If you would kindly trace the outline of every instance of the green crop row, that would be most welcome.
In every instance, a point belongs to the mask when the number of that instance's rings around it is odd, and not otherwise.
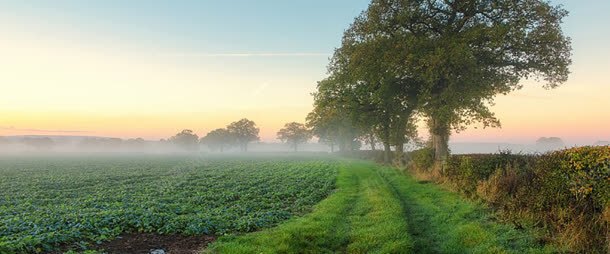
[[[330,160],[281,158],[273,160],[256,158],[228,159],[216,158],[153,157],[98,158],[37,158],[0,158],[0,253],[27,252],[34,253],[54,250],[61,246],[78,249],[85,249],[93,243],[109,240],[125,232],[154,232],[162,234],[220,234],[253,231],[274,225],[292,216],[308,212],[312,206],[327,196],[334,188],[336,173],[336,163]]]

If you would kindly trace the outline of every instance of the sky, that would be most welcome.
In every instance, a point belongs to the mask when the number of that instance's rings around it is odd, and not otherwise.
[[[265,141],[276,141],[275,134],[286,122],[303,122],[312,105],[316,83],[327,75],[326,66],[334,48],[339,46],[343,31],[368,4],[367,0],[254,1],[244,0],[222,1],[137,1],[101,0],[10,1],[0,0],[0,135],[69,135],[156,139],[169,137],[183,129],[191,129],[201,136],[212,130],[243,118],[254,120],[261,129],[261,138]],[[610,69],[610,28],[609,1],[551,1],[563,5],[572,14],[564,20],[564,30],[573,42],[573,62],[570,80],[558,89],[546,90],[533,81],[523,81],[526,88],[506,96],[499,96],[492,109],[503,123],[500,129],[472,128],[452,136],[453,142],[489,142],[532,143],[540,136],[559,136],[568,144],[589,144],[599,140],[610,140],[610,83],[605,75]]]

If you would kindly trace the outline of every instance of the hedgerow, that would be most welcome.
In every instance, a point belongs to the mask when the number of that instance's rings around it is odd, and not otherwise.
[[[499,211],[504,219],[512,221],[517,227],[534,226],[543,228],[555,243],[575,252],[597,252],[604,253],[608,251],[609,239],[610,207],[610,146],[599,146],[597,147],[580,147],[538,155],[522,155],[505,152],[488,155],[455,155],[450,157],[440,181],[447,183],[457,191],[471,198],[484,201]],[[427,150],[412,152],[411,169],[422,173],[422,167],[412,165],[429,165],[429,158],[419,156]]]

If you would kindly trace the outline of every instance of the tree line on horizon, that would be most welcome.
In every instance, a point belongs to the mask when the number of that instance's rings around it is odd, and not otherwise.
[[[403,158],[404,144],[417,139],[416,122],[420,119],[426,122],[430,136],[427,144],[434,153],[434,169],[442,171],[449,154],[448,141],[452,132],[458,132],[473,124],[480,124],[484,127],[500,127],[500,122],[489,108],[497,94],[506,94],[522,88],[521,79],[535,79],[548,89],[554,88],[567,81],[571,59],[571,40],[562,33],[561,24],[568,11],[541,0],[521,0],[473,1],[373,0],[365,11],[361,13],[344,33],[340,47],[336,49],[328,65],[328,77],[318,82],[317,90],[314,94],[314,108],[307,118],[308,125],[320,140],[345,151],[354,150],[358,140],[364,140],[374,145],[375,140],[383,144],[384,160],[389,163],[392,157]]]
[[[218,152],[223,152],[227,149],[235,146],[239,147],[241,152],[247,152],[249,143],[261,140],[259,134],[260,130],[254,121],[245,118],[227,125],[225,128],[218,128],[207,133],[204,137],[200,138],[191,130],[186,129],[168,139],[167,142],[173,143],[186,150],[198,150],[200,144],[207,145],[210,150]],[[300,144],[305,143],[311,139],[313,135],[304,123],[290,122],[277,132],[277,138],[283,142],[289,144],[292,149],[296,152]]]
[[[192,130],[188,129],[183,130],[168,139],[161,139],[158,141],[148,141],[141,138],[132,138],[124,140],[119,138],[85,137],[79,140],[75,145],[82,149],[88,150],[92,149],[113,150],[123,148],[139,150],[144,148],[152,143],[157,143],[161,145],[173,145],[185,151],[198,151],[201,145],[205,145],[212,151],[219,152],[223,152],[228,149],[238,146],[241,152],[247,152],[249,143],[259,141],[260,139],[259,134],[260,130],[254,121],[245,118],[238,121],[233,122],[224,128],[219,128],[211,131],[201,138]],[[277,132],[277,138],[291,147],[296,152],[300,144],[307,143],[313,136],[312,132],[307,128],[305,124],[294,122],[289,122]],[[0,136],[0,148],[7,145],[23,145],[34,149],[37,151],[50,151],[57,143],[53,138],[46,136],[28,136],[12,141],[4,137]]]

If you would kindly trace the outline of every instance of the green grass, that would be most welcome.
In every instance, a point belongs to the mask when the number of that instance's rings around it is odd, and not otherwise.
[[[167,156],[141,157],[121,157],[75,158],[0,158],[0,253],[44,252],[65,244],[76,247],[92,242],[108,240],[126,231],[154,232],[164,234],[214,234],[221,237],[204,252],[221,253],[537,253],[554,252],[551,247],[538,245],[531,231],[515,230],[511,225],[497,223],[488,209],[430,183],[423,183],[394,169],[363,161],[322,159],[318,157],[269,156],[205,158]]]
[[[46,157],[0,158],[0,248],[0,253],[31,253],[51,251],[64,244],[83,250],[90,243],[109,240],[124,232],[152,232],[164,234],[218,234],[253,231],[273,226],[295,215],[302,215],[311,211],[312,207],[330,194],[334,188],[335,184],[337,162],[329,159],[280,157],[202,158],[171,156],[120,157],[104,156],[91,158],[74,157],[58,158]]]
[[[354,161],[345,161],[340,167],[336,192],[328,198],[317,205],[312,213],[300,218],[295,218],[274,228],[254,233],[222,237],[208,248],[207,252],[220,253],[545,253],[554,251],[549,247],[539,246],[531,232],[517,230],[508,225],[495,222],[488,211],[481,206],[466,200],[433,184],[422,183],[391,168],[381,167],[368,162]]]
[[[338,191],[316,206],[314,212],[303,217],[294,219],[277,227],[264,231],[238,236],[230,236],[222,238],[211,247],[212,251],[222,253],[332,253],[338,252],[359,253],[399,253],[404,252],[412,247],[412,242],[407,232],[407,226],[400,203],[392,193],[389,185],[367,164],[356,164],[350,163],[342,165],[337,182]]]

